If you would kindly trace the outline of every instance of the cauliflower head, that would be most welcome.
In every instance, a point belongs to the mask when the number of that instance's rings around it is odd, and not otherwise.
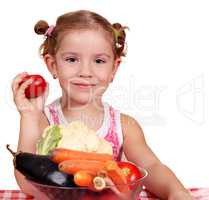
[[[113,153],[112,147],[111,144],[104,139],[99,137],[94,130],[91,129],[86,126],[83,122],[79,121],[76,121],[72,122],[67,125],[53,125],[49,126],[45,129],[43,134],[40,140],[38,141],[37,146],[37,153],[40,154],[44,155],[48,154],[51,149],[55,148],[63,148],[88,152],[104,153],[112,155]]]

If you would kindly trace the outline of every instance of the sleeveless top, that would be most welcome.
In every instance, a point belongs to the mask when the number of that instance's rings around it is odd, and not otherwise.
[[[106,102],[102,102],[104,109],[104,114],[103,123],[101,127],[95,132],[98,136],[103,138],[111,144],[113,149],[113,155],[114,159],[118,161],[121,160],[122,154],[123,135],[121,127],[120,112],[119,110],[115,109],[107,103]],[[64,124],[62,125],[68,124],[67,120],[65,118],[61,108],[60,98],[58,98],[50,104],[45,107],[44,111],[50,125],[55,125]]]

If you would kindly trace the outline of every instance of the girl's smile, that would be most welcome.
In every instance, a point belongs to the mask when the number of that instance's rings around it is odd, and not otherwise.
[[[82,89],[86,90],[87,88],[87,90],[92,88],[96,85],[92,84],[78,83],[71,83],[76,86],[80,89]]]

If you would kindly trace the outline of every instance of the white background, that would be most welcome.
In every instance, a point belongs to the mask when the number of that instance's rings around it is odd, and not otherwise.
[[[121,66],[115,80],[104,98],[111,104],[136,118],[143,128],[148,143],[159,158],[173,170],[186,187],[209,187],[209,149],[208,102],[209,77],[208,73],[209,63],[209,2],[201,0],[179,0],[171,1],[165,0],[153,1],[149,0],[143,1],[79,0],[75,1],[69,0],[61,0],[57,1],[45,0],[28,1],[24,0],[5,0],[0,2],[0,41],[1,55],[0,102],[0,120],[1,124],[0,155],[1,166],[0,171],[0,189],[18,189],[13,174],[12,157],[4,147],[8,142],[16,150],[19,130],[19,116],[13,103],[10,87],[12,78],[18,73],[23,71],[42,74],[50,83],[51,92],[47,102],[49,102],[60,95],[57,83],[51,78],[38,54],[38,50],[43,38],[33,33],[33,25],[40,19],[48,20],[49,24],[54,24],[56,17],[66,12],[79,9],[88,9],[98,12],[112,22],[119,22],[130,27],[127,34],[128,54]]]

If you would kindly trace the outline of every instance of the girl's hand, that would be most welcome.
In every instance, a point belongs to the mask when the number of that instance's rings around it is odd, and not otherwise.
[[[25,95],[25,89],[32,83],[32,79],[30,79],[24,82],[20,85],[20,84],[24,77],[28,75],[26,72],[24,72],[19,74],[13,79],[12,84],[12,88],[14,103],[15,103],[18,110],[21,115],[33,114],[34,115],[40,114],[43,110],[47,96],[48,96],[48,82],[47,85],[46,90],[43,95],[36,98],[28,99]]]
[[[168,199],[169,200],[196,200],[188,193],[190,192],[179,191],[179,192],[172,194],[171,195]]]

